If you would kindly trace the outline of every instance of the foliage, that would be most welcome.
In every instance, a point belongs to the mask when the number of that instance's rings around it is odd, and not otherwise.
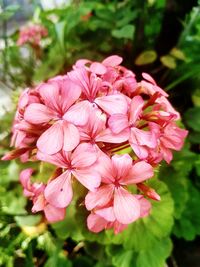
[[[137,73],[147,71],[158,77],[159,83],[165,86],[174,100],[174,104],[179,108],[183,116],[183,121],[190,132],[188,140],[183,150],[175,154],[174,159],[169,166],[163,163],[159,169],[158,175],[151,182],[161,196],[161,201],[153,204],[153,209],[151,215],[132,224],[129,228],[119,235],[115,235],[109,231],[98,234],[89,233],[85,224],[85,219],[87,215],[84,211],[77,213],[77,207],[81,210],[83,189],[77,186],[75,189],[79,196],[67,210],[66,220],[49,226],[40,214],[32,215],[29,204],[23,196],[22,189],[18,181],[19,174],[22,164],[17,161],[11,163],[0,161],[0,265],[8,267],[17,266],[39,266],[52,267],[56,266],[75,267],[81,266],[110,267],[163,267],[173,248],[173,237],[182,238],[186,240],[193,240],[200,235],[200,216],[199,212],[200,194],[200,157],[199,153],[200,135],[200,93],[198,73],[199,69],[200,19],[199,13],[200,5],[195,6],[191,11],[187,10],[186,20],[182,21],[183,27],[179,40],[166,53],[160,53],[157,47],[156,41],[163,27],[162,22],[166,7],[164,0],[134,1],[92,1],[75,1],[70,5],[52,10],[44,10],[37,6],[31,22],[43,24],[47,28],[49,33],[48,38],[41,41],[41,52],[39,56],[30,45],[20,47],[15,44],[19,33],[15,32],[10,35],[3,33],[5,46],[0,52],[0,78],[2,82],[17,92],[12,95],[14,101],[20,89],[29,86],[58,74],[66,73],[76,59],[81,58],[102,59],[105,55],[119,54],[125,58],[124,65],[133,69]],[[10,128],[14,114],[10,112],[5,114],[0,123],[0,135],[1,141],[0,152],[2,156],[9,148]],[[8,21],[21,6],[7,6],[0,15],[0,23],[5,26]],[[49,166],[41,166],[39,171],[46,178],[49,172]],[[31,167],[33,163],[28,163],[27,167]]]

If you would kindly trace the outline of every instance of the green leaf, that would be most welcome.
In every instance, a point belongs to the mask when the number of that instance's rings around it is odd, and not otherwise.
[[[155,246],[151,247],[152,248],[144,251],[142,251],[140,252],[137,258],[137,262],[136,267],[164,267],[165,265],[166,260],[171,253],[172,247],[172,243],[170,239],[168,238],[164,239],[163,239],[155,244]]]
[[[170,55],[171,55],[176,58],[180,60],[186,61],[184,60],[186,60],[186,56],[185,56],[184,52],[179,49],[175,47],[170,51]]]
[[[126,250],[122,249],[119,253],[118,251],[113,258],[113,265],[117,267],[132,267],[136,266],[134,260],[135,262],[135,256],[132,250]]]
[[[72,264],[61,251],[55,251],[52,256],[48,259],[44,266],[45,267],[72,267]]]
[[[200,132],[200,107],[194,107],[189,109],[185,112],[184,116],[186,123],[186,124],[194,130],[198,132]]]
[[[153,50],[148,50],[143,52],[136,58],[135,63],[137,65],[144,65],[152,63],[157,59],[157,53]]]
[[[174,59],[175,58],[169,55],[165,55],[165,56],[160,57],[160,60],[164,66],[168,67],[166,68],[175,69],[176,67],[176,60]]]
[[[132,40],[134,35],[135,27],[133,25],[127,24],[129,25],[126,25],[120,29],[111,30],[113,31],[111,32],[113,37],[120,39],[124,38],[126,39],[130,39]]]
[[[132,250],[124,250],[122,247],[118,246],[117,248],[117,246],[112,249],[112,252],[110,256],[112,256],[112,262],[114,266],[119,267],[136,267],[136,259],[135,261],[137,254]]]
[[[174,203],[170,193],[165,183],[157,180],[151,180],[148,184],[152,187],[158,192],[161,197],[161,202],[152,202],[152,209],[151,214],[147,217],[139,220],[129,226],[130,227],[121,234],[124,239],[123,244],[126,249],[133,249],[137,251],[150,248],[160,240],[165,237],[167,237],[170,233],[173,225],[173,221]]]
[[[159,175],[160,179],[161,179],[167,184],[170,191],[172,195],[174,202],[174,217],[177,219],[179,219],[185,207],[185,205],[189,197],[188,192],[187,193],[188,188],[187,177],[183,176],[183,174],[179,172],[174,170],[171,166],[165,166],[160,168]]]
[[[83,235],[82,235],[80,227],[76,220],[75,215],[75,204],[74,202],[70,204],[70,205],[67,209],[67,214],[66,218],[62,221],[52,224],[52,228],[54,229],[56,234],[59,238],[64,240],[69,237],[77,241],[83,240]]]
[[[11,18],[20,8],[20,5],[16,4],[11,4],[13,5],[9,5],[1,12],[0,10],[0,20],[7,20]]]
[[[184,210],[181,217],[178,221],[176,221],[174,228],[174,234],[179,238],[183,238],[187,240],[194,240],[196,236],[196,235],[200,235],[200,215],[199,211],[200,195],[200,191],[193,186],[195,185],[192,185],[191,181],[188,180],[188,191],[189,197]]]
[[[25,226],[33,226],[38,224],[41,220],[41,215],[36,214],[38,215],[34,215],[20,216],[16,216],[14,217],[16,222],[17,222],[18,225],[22,227]]]

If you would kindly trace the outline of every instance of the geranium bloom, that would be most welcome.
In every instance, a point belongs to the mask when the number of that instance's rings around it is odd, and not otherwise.
[[[46,186],[42,183],[31,183],[30,178],[33,172],[31,168],[23,170],[20,174],[20,181],[24,189],[24,195],[32,200],[33,202],[32,212],[36,213],[34,212],[44,211],[44,212],[46,219],[50,222],[54,222],[59,221],[64,219],[66,210],[62,208],[58,208],[52,205],[45,199],[44,192]]]
[[[48,31],[47,30],[44,26],[36,24],[34,25],[29,25],[21,28],[20,30],[19,37],[17,41],[17,43],[20,47],[21,46],[25,44],[28,43],[34,46],[39,46],[40,42],[42,38],[47,36],[48,35]]]
[[[108,122],[111,129],[115,134],[122,132],[125,134],[124,130],[129,129],[129,133],[127,137],[131,146],[136,154],[140,159],[146,158],[148,156],[148,152],[147,148],[155,148],[156,144],[156,139],[154,133],[151,131],[145,131],[140,129],[141,125],[140,124],[140,117],[142,114],[142,110],[144,106],[144,101],[141,96],[135,96],[131,101],[130,105],[130,109],[127,115],[121,114],[115,114],[110,117]]]
[[[112,202],[113,208],[113,214],[117,221],[123,224],[128,224],[134,221],[140,217],[140,204],[137,198],[132,194],[128,192],[125,186],[139,183],[152,177],[153,175],[153,170],[150,164],[142,161],[132,164],[132,158],[127,154],[123,155],[114,155],[111,159],[103,155],[101,166],[97,167],[101,175],[103,185],[94,192],[89,192],[86,197],[85,201],[86,207],[89,210],[102,208]]]
[[[62,151],[53,155],[46,155],[39,152],[37,156],[40,160],[51,163],[55,165],[64,169],[64,172],[53,180],[50,180],[45,190],[45,198],[54,206],[62,208],[68,206],[71,201],[73,196],[72,185],[72,175],[89,190],[93,191],[99,186],[101,181],[100,176],[91,166],[96,162],[97,158],[97,154],[95,148],[91,144],[85,143],[81,143],[72,153],[68,152]]]
[[[187,135],[189,131],[182,129],[178,127],[172,122],[167,123],[162,125],[162,124],[159,125],[155,123],[151,122],[150,124],[149,122],[150,127],[155,134],[156,136],[157,143],[156,150],[158,151],[157,154],[158,154],[169,164],[173,157],[171,149],[172,150],[176,150],[177,151],[181,150],[181,149],[183,145],[184,139]]]
[[[38,87],[37,89],[42,100],[42,103],[34,103],[29,105],[26,109],[24,115],[24,119],[28,122],[35,125],[44,125],[48,124],[49,128],[40,136],[37,142],[37,147],[43,152],[48,154],[52,154],[56,153],[62,149],[69,151],[73,150],[79,143],[79,134],[78,130],[75,125],[84,125],[87,121],[87,114],[81,111],[81,107],[79,103],[73,105],[79,97],[81,93],[81,88],[69,80],[65,78],[61,78],[60,80],[53,80]]]
[[[49,163],[55,166],[56,173],[48,179],[47,184],[30,183],[31,170],[26,170],[21,174],[20,179],[24,189],[24,194],[33,201],[33,211],[44,211],[47,220],[51,222],[64,219],[65,209],[72,201],[73,193],[73,181],[79,182],[89,191],[86,195],[84,205],[90,213],[87,219],[87,225],[90,230],[96,233],[104,229],[113,229],[116,234],[127,227],[127,225],[150,213],[151,205],[145,197],[159,202],[160,198],[157,192],[146,184],[147,180],[153,176],[153,169],[164,159],[168,164],[172,159],[172,151],[182,148],[187,131],[178,127],[175,122],[180,118],[180,114],[175,110],[167,99],[168,94],[158,86],[154,79],[148,73],[143,73],[143,80],[138,82],[133,72],[120,65],[122,61],[121,57],[113,55],[100,62],[93,62],[87,59],[78,60],[71,71],[62,76],[57,76],[33,88],[26,89],[20,98],[12,130],[13,134],[11,144],[15,149],[4,156],[4,160],[13,159],[19,157],[22,161],[32,160]]]
[[[124,230],[126,227],[127,229],[128,224],[123,224],[118,221],[115,216],[114,211],[112,206],[111,206],[104,208],[100,209],[96,209],[88,216],[87,221],[87,225],[90,231],[97,233],[105,229],[109,229],[113,228],[114,229],[114,233],[117,234]],[[138,199],[140,206],[140,218],[142,218],[148,216],[151,208],[151,203],[147,200],[141,195],[135,195],[135,198]]]

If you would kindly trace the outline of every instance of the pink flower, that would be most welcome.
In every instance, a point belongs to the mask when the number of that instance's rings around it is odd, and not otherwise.
[[[152,131],[155,133],[157,141],[157,145],[155,150],[158,150],[163,159],[169,164],[173,157],[171,149],[172,150],[180,151],[183,146],[185,137],[187,136],[188,132],[187,130],[182,129],[178,127],[172,122],[170,122],[158,125],[158,124],[151,122],[149,125]]]
[[[97,233],[105,229],[109,229],[113,228],[114,229],[114,233],[117,234],[124,230],[126,227],[127,229],[128,224],[123,224],[118,221],[115,216],[114,211],[112,205],[108,207],[94,210],[88,217],[87,220],[87,225],[89,230],[93,232]],[[138,200],[140,204],[140,218],[148,216],[150,212],[151,208],[151,203],[147,200],[141,195],[135,195],[135,196]]]
[[[32,212],[36,213],[34,212],[44,211],[45,216],[49,222],[56,222],[64,219],[65,215],[65,211],[66,212],[64,208],[58,208],[48,203],[44,196],[44,191],[46,186],[42,183],[31,183],[30,178],[33,172],[31,168],[23,170],[20,174],[20,181],[24,189],[24,195],[33,201],[33,203]]]
[[[62,151],[53,155],[42,154],[41,152],[38,152],[37,156],[40,160],[51,163],[55,165],[64,169],[64,172],[53,180],[49,181],[45,190],[45,197],[49,203],[56,207],[63,208],[69,205],[71,201],[73,196],[72,185],[72,175],[82,184],[87,188],[92,191],[93,191],[99,186],[101,181],[100,176],[97,171],[92,168],[92,165],[96,162],[97,158],[97,153],[95,148],[91,144],[87,143],[82,143],[72,152],[68,152]]]
[[[136,220],[140,217],[141,210],[140,209],[140,204],[137,198],[133,194],[129,193],[125,187],[127,185],[136,184],[146,180],[153,176],[153,170],[150,164],[142,161],[132,164],[132,158],[127,154],[123,155],[117,155],[113,156],[111,161],[109,157],[105,156],[102,157],[102,164],[99,165],[98,170],[101,175],[103,185],[93,192],[89,192],[86,197],[85,202],[87,210],[100,209],[112,203],[114,215],[117,221],[123,224],[128,224]]]
[[[48,129],[42,133],[38,139],[37,144],[38,149],[45,153],[50,154],[54,154],[61,150],[62,148],[66,151],[70,151],[74,149],[79,143],[80,138],[78,128],[74,125],[84,125],[87,121],[87,113],[82,112],[82,107],[85,111],[84,103],[80,102],[73,105],[79,97],[81,93],[81,88],[77,85],[72,82],[64,77],[57,80],[53,80],[47,83],[42,84],[37,88],[42,101],[41,103],[33,103],[27,106],[24,114],[24,118],[27,122],[40,127],[44,125],[48,125]]]
[[[39,46],[42,38],[47,36],[48,35],[48,31],[47,30],[44,26],[34,24],[36,25],[31,25],[23,27],[20,30],[19,37],[17,41],[17,45],[21,46],[27,43],[28,43],[34,46]]]
[[[4,156],[4,160],[13,159],[19,157],[23,161],[32,160],[38,160],[42,162],[47,162],[55,166],[56,170],[55,174],[49,178],[47,184],[30,183],[31,168],[21,173],[21,182],[24,188],[24,194],[33,201],[33,212],[44,210],[46,218],[50,221],[56,221],[64,218],[65,209],[71,202],[73,195],[73,180],[75,179],[89,190],[85,199],[85,207],[91,212],[87,220],[88,228],[95,233],[105,229],[113,228],[115,233],[119,233],[130,223],[149,214],[151,205],[143,196],[128,192],[133,187],[141,191],[143,195],[156,201],[160,200],[160,196],[144,182],[153,176],[153,169],[163,159],[169,163],[172,159],[172,151],[182,148],[187,131],[179,128],[175,123],[180,117],[179,113],[175,110],[167,99],[168,95],[164,90],[160,88],[149,74],[142,73],[144,80],[138,82],[133,72],[120,65],[122,61],[121,57],[114,55],[99,62],[83,59],[77,61],[70,72],[63,76],[57,76],[33,88],[25,90],[20,97],[12,130],[13,134],[11,144],[15,149]],[[130,150],[130,155],[126,154]]]
[[[142,87],[142,92],[149,95],[153,95],[156,92],[158,92],[161,96],[168,97],[168,94],[156,84],[155,80],[148,74],[146,73],[142,73],[142,75],[145,80],[142,80],[140,83],[141,89]]]
[[[68,74],[69,79],[80,86],[82,89],[83,95],[82,97],[87,99],[90,103],[95,104],[100,108],[106,113],[109,115],[115,114],[116,113],[120,113],[125,114],[127,111],[127,102],[126,97],[122,94],[117,92],[110,94],[104,90],[104,86],[102,78],[100,77],[95,73],[87,70],[87,68],[83,66],[81,66],[70,72]]]
[[[130,107],[128,114],[115,114],[110,117],[108,121],[109,126],[111,129],[113,133],[117,134],[123,132],[124,134],[124,138],[126,135],[126,140],[129,140],[129,142],[132,148],[135,153],[140,159],[144,159],[147,158],[148,154],[148,148],[153,149],[151,148],[155,148],[156,144],[156,139],[154,133],[151,131],[147,131],[140,129],[139,122],[140,124],[140,118],[142,115],[142,110],[144,106],[144,101],[141,96],[136,96],[131,100]],[[127,135],[127,129],[129,130]]]
[[[93,107],[91,106],[89,110],[89,115],[88,122],[83,126],[78,127],[81,141],[86,141],[91,143],[92,144],[98,144],[103,142],[108,143],[120,143],[126,141],[126,136],[124,132],[128,132],[125,130],[123,133],[115,134],[110,130],[111,129],[106,127],[107,121],[107,117],[105,113],[104,113],[99,109],[95,106]]]

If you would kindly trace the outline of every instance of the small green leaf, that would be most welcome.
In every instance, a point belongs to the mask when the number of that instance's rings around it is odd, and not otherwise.
[[[184,52],[179,49],[175,47],[170,51],[170,55],[180,60],[186,61],[184,60],[186,60],[186,56],[185,56]]]
[[[126,39],[130,39],[132,40],[134,35],[135,27],[133,25],[127,24],[129,25],[126,25],[120,29],[111,30],[113,31],[111,32],[113,37],[120,39],[124,38]]]
[[[165,56],[160,57],[160,61],[161,61],[163,65],[171,69],[175,69],[176,67],[176,60],[174,59],[175,58],[169,55],[165,55]]]
[[[135,63],[137,65],[144,65],[152,63],[157,59],[157,53],[153,50],[148,50],[143,52],[136,58]]]

